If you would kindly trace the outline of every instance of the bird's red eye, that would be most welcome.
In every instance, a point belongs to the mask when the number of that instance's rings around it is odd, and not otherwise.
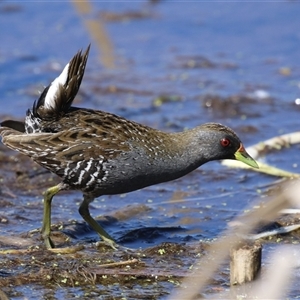
[[[229,139],[225,138],[224,138],[220,140],[221,145],[224,147],[228,147],[231,143]]]

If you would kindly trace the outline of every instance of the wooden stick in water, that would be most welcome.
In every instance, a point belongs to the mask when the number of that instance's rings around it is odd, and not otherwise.
[[[231,249],[230,254],[230,285],[239,285],[248,282],[253,281],[258,275],[261,268],[261,261],[262,245],[259,243],[251,241],[242,241],[236,246]]]

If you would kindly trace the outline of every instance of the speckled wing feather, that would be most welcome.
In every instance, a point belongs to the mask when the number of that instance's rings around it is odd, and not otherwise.
[[[127,159],[138,158],[142,155],[147,154],[149,158],[157,158],[157,151],[162,151],[160,146],[164,144],[163,140],[166,135],[159,131],[112,114],[100,111],[82,109],[78,110],[72,110],[64,115],[61,119],[55,122],[45,122],[44,126],[48,127],[49,132],[23,133],[7,128],[0,128],[0,133],[5,145],[30,157],[36,162],[62,178],[64,182],[74,188],[85,190],[91,189],[103,183],[106,175],[107,168],[113,168],[113,165],[120,159],[120,163],[125,164]],[[150,132],[154,137],[150,140],[145,138]],[[110,176],[116,176],[115,172],[109,172]],[[40,125],[43,127],[43,120]]]
[[[107,132],[104,130],[96,132],[98,131],[93,127],[91,126],[87,128],[75,128],[55,133],[42,133],[22,134],[18,131],[7,128],[1,128],[0,133],[2,137],[2,142],[11,149],[16,150],[30,157],[38,163],[49,169],[53,172],[59,174],[59,170],[67,166],[68,162],[76,163],[79,161],[93,159],[105,160],[113,158],[122,151],[129,150],[129,146],[119,139],[111,132]]]
[[[10,148],[20,152],[30,157],[36,162],[59,176],[70,185],[76,188],[88,188],[88,183],[91,179],[100,180],[104,175],[104,164],[120,155],[125,155],[131,150],[134,139],[143,138],[145,131],[149,128],[141,126],[139,131],[136,128],[135,123],[114,115],[100,111],[84,110],[75,110],[68,113],[56,122],[47,124],[51,130],[56,132],[43,132],[24,134],[9,128],[0,128],[3,143]]]

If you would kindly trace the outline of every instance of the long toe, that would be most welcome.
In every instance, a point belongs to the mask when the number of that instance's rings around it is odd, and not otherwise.
[[[45,239],[44,237],[44,242],[47,249],[51,249],[55,248],[55,246],[51,239],[49,238],[51,237],[46,237]]]
[[[109,247],[113,249],[114,250],[119,251],[123,251],[130,254],[130,253],[134,254],[136,251],[136,249],[134,249],[122,246],[123,245],[118,244],[114,241],[109,239],[105,239],[107,240],[98,241],[96,244],[97,247],[101,247],[101,245],[104,245]]]
[[[101,245],[105,245],[108,246],[114,250],[118,250],[119,249],[119,245],[112,239],[106,238],[102,236],[101,237],[102,241],[97,242],[97,247]]]

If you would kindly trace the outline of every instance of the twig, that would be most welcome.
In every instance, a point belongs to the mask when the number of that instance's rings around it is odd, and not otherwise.
[[[50,251],[54,253],[65,254],[70,254],[75,253],[84,249],[84,247],[83,245],[79,245],[79,246],[70,247],[58,248],[48,249],[48,251]],[[4,250],[0,250],[0,255],[7,255],[11,254],[18,255],[22,254],[31,253],[42,251],[42,249],[8,249]]]
[[[285,147],[289,147],[292,145],[300,143],[300,132],[291,133],[275,137],[259,143],[249,147],[247,147],[247,150],[251,156],[255,159],[259,159],[263,155],[264,155],[268,152],[273,149],[280,150]],[[259,169],[254,169],[244,164],[237,161],[231,160],[223,160],[222,164],[229,167],[238,168],[250,169],[254,171],[261,172],[269,175],[282,177],[293,178],[299,178],[300,174],[286,171],[282,169],[274,167],[264,163],[258,162]]]
[[[258,234],[250,235],[247,236],[248,239],[256,240],[258,239],[267,237],[272,236],[279,234],[285,234],[296,230],[300,228],[300,224],[295,225],[286,226],[279,228],[263,232]]]
[[[132,259],[130,260],[122,261],[118,262],[103,264],[99,265],[100,268],[115,267],[126,265],[134,264],[140,261],[137,259]]]

